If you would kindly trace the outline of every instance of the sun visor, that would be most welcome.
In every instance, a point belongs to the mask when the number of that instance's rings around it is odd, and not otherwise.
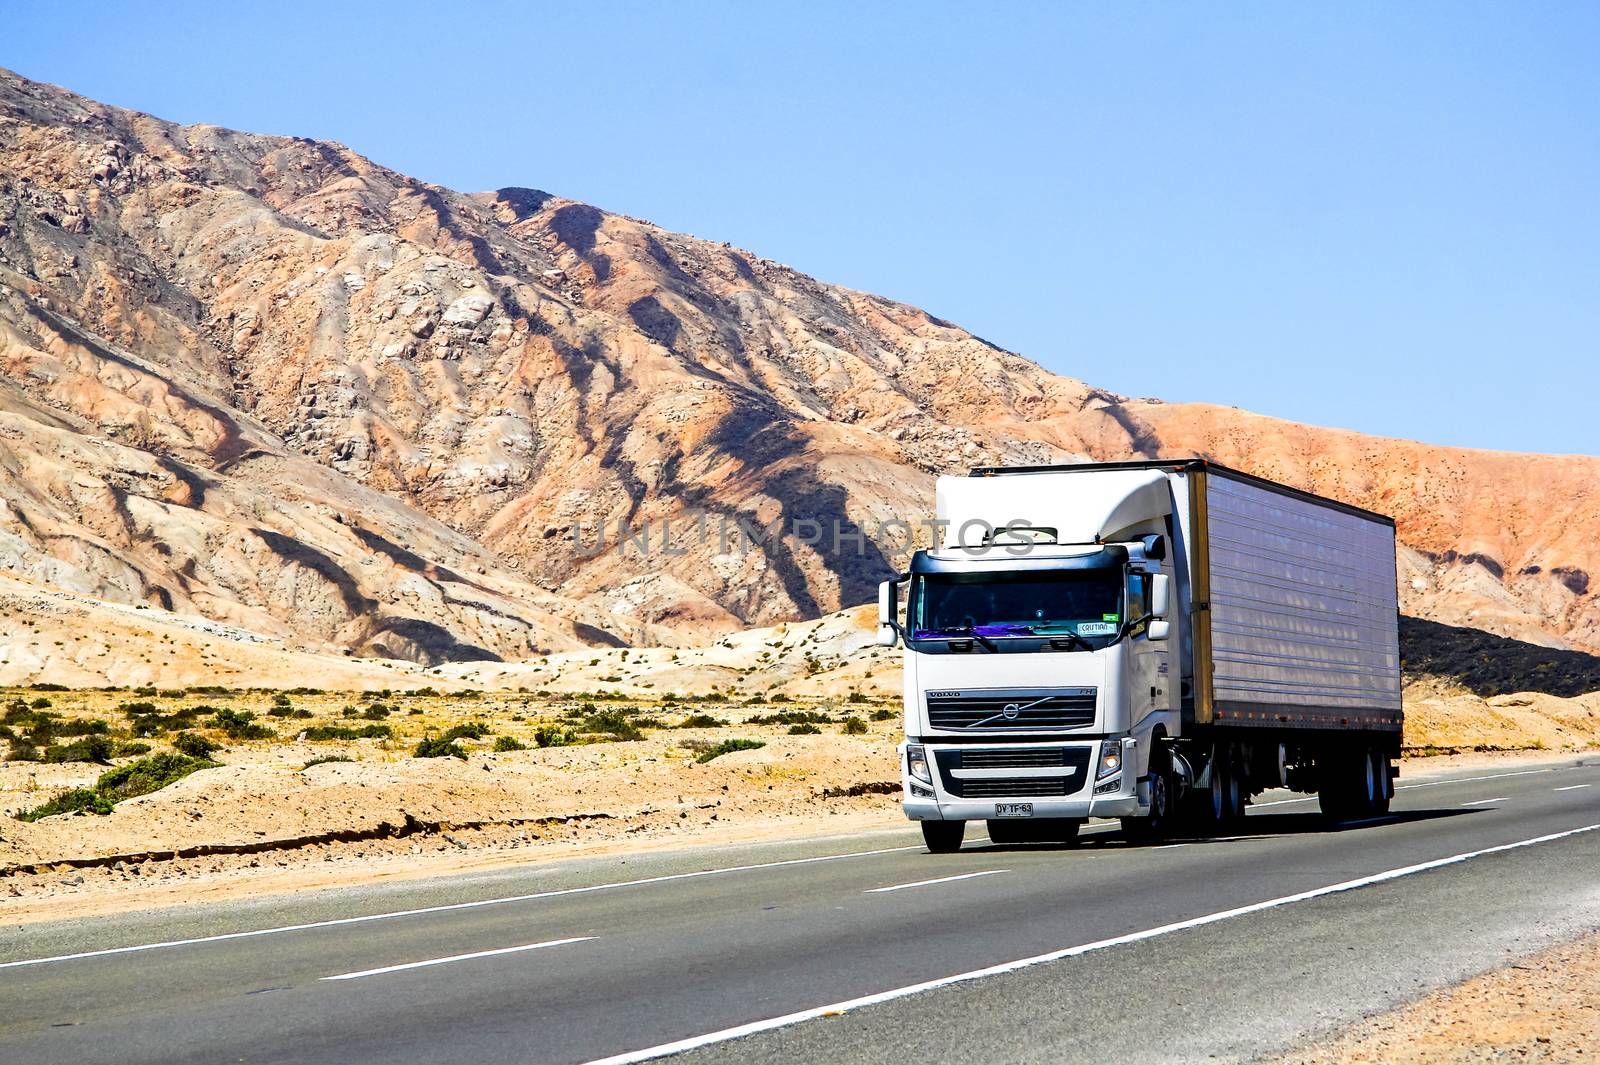
[[[975,547],[996,541],[995,530],[1010,525],[1028,530],[1026,535],[1033,543],[1084,544],[1132,539],[1152,530],[1138,527],[1163,518],[1172,512],[1171,488],[1165,471],[1143,469],[1046,472],[974,477],[941,476],[936,481],[936,517],[944,524],[941,545],[946,548]]]

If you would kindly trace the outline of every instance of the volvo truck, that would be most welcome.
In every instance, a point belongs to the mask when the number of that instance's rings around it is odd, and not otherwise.
[[[1394,521],[1389,517],[1194,458],[1036,467],[983,468],[937,479],[933,547],[914,553],[908,571],[880,586],[878,642],[904,646],[904,743],[900,749],[904,812],[920,824],[930,852],[956,851],[970,822],[982,822],[995,843],[1071,840],[1088,818],[1117,818],[1126,836],[1152,840],[1195,818],[1223,827],[1242,817],[1251,798],[1272,787],[1315,793],[1326,816],[1346,818],[1381,815],[1391,802],[1402,724]]]

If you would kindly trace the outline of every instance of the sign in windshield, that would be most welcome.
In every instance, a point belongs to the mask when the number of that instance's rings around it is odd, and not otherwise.
[[[967,639],[1116,637],[1123,621],[1123,591],[1120,571],[1109,567],[1054,572],[947,574],[918,575],[914,580],[908,605],[908,618],[913,640]]]

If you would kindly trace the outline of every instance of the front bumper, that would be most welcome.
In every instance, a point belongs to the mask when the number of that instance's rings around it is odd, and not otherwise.
[[[1139,785],[1132,741],[1114,740],[989,744],[925,744],[932,782],[910,775],[903,744],[900,753],[904,813],[912,820],[988,820],[996,817],[996,804],[1031,803],[1033,819],[1141,816],[1148,813],[1148,791]],[[1103,747],[1109,743],[1123,744],[1123,771],[1102,780],[1094,780]]]

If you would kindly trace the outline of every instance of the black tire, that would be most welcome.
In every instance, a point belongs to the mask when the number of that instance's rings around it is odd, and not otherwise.
[[[1377,795],[1372,807],[1372,814],[1381,816],[1388,813],[1393,795],[1393,782],[1390,772],[1390,760],[1387,754],[1376,749],[1371,752],[1375,777]]]
[[[1387,810],[1387,759],[1364,747],[1330,756],[1322,768],[1318,792],[1319,806],[1324,816],[1336,820],[1354,820]]]
[[[1131,842],[1148,843],[1165,838],[1172,830],[1174,821],[1175,788],[1172,780],[1169,759],[1159,746],[1150,761],[1150,815],[1140,817],[1124,817],[1120,819],[1122,835]]]
[[[1075,841],[1083,821],[1079,819],[1050,818],[1046,819],[1009,819],[987,820],[986,827],[990,841],[998,845],[1008,845],[1030,843],[1067,843]]]
[[[960,848],[964,837],[966,826],[966,821],[924,820],[920,822],[925,843],[930,853],[939,854],[956,853]]]
[[[1336,821],[1345,819],[1351,816],[1348,784],[1339,776],[1332,766],[1322,771],[1317,793],[1320,812],[1325,818]]]
[[[1235,824],[1243,814],[1244,803],[1241,784],[1231,744],[1219,743],[1214,746],[1209,774],[1209,787],[1204,796],[1203,810],[1207,821],[1214,827],[1224,828]]]
[[[1249,790],[1244,751],[1239,745],[1228,745],[1226,762],[1228,781],[1225,791],[1228,805],[1225,823],[1235,827],[1244,819]]]

